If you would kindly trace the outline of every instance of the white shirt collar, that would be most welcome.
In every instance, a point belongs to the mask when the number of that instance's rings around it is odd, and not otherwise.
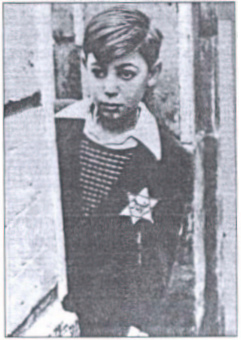
[[[139,105],[140,113],[136,126],[120,134],[114,134],[103,129],[101,125],[97,123],[90,113],[89,110],[91,103],[90,99],[84,99],[86,100],[79,101],[71,105],[59,112],[56,116],[58,118],[77,118],[86,120],[84,131],[85,135],[91,140],[101,145],[111,149],[127,149],[137,146],[138,141],[145,145],[153,154],[157,160],[161,160],[161,142],[160,135],[156,119],[142,101]]]

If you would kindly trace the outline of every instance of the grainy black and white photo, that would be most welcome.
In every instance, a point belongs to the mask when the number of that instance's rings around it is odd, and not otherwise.
[[[237,280],[236,179],[235,2],[59,2],[3,3],[4,158],[5,178],[5,337],[148,337],[237,336]]]

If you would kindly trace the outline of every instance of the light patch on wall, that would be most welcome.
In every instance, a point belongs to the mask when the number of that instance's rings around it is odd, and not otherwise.
[[[41,89],[40,88],[39,80],[36,76],[35,58],[36,58],[35,52],[37,48],[39,33],[38,29],[33,18],[35,10],[34,4],[28,4],[28,6],[20,4],[5,4],[4,7],[4,88],[4,103],[6,104],[11,100],[16,101],[31,95]]]

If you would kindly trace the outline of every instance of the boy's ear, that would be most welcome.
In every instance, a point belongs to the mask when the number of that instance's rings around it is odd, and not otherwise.
[[[161,72],[162,68],[162,63],[159,59],[153,66],[150,72],[149,73],[149,77],[147,83],[148,86],[151,87],[155,86],[158,80],[158,78]]]

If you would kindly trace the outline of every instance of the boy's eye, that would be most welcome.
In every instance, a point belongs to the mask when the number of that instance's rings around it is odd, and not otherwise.
[[[131,70],[119,70],[118,72],[118,76],[123,79],[126,80],[130,80],[136,76],[136,72],[135,72]]]
[[[105,70],[104,70],[100,68],[94,68],[93,67],[92,72],[96,78],[103,78],[107,75],[106,74]]]

